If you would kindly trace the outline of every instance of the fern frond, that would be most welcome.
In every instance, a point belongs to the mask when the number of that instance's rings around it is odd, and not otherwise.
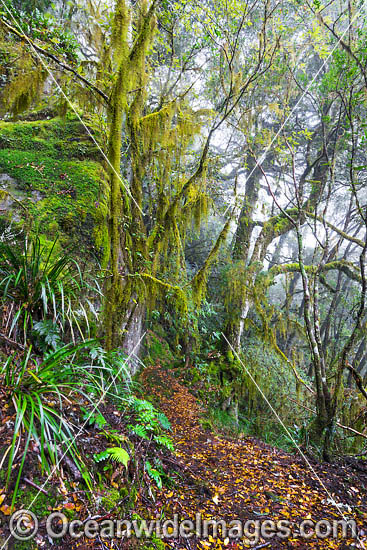
[[[127,468],[128,460],[129,462],[130,457],[126,450],[120,447],[111,447],[113,448],[108,448],[107,451],[111,459],[112,460],[116,462],[121,463]]]

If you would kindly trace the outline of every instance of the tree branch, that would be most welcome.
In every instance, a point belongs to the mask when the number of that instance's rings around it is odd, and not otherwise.
[[[367,393],[365,389],[364,388],[362,379],[358,372],[355,370],[353,366],[346,362],[346,366],[352,374],[358,388],[361,393],[365,398],[367,401]]]
[[[11,25],[4,20],[5,19],[0,18],[0,24],[4,26],[7,30],[16,36],[21,40],[28,43],[33,49],[44,56],[49,58],[57,64],[63,69],[74,74],[75,77],[81,81],[92,90],[102,97],[106,103],[109,103],[109,99],[107,95],[101,90],[90,82],[84,77],[77,72],[74,68],[60,60],[55,55],[50,52],[39,46],[34,42],[27,36],[19,31]]]
[[[361,277],[357,271],[352,263],[345,260],[334,260],[336,261],[329,262],[322,266],[322,271],[326,272],[333,270],[339,270],[346,274],[350,278],[360,283],[361,281]],[[274,266],[269,269],[269,273],[275,277],[280,274],[300,271],[300,267],[298,262],[293,263],[283,264]],[[316,273],[318,269],[318,266],[310,265],[305,265],[304,267],[306,272],[312,273]]]
[[[358,239],[358,238],[348,234],[344,231],[334,225],[330,222],[326,220],[321,216],[316,215],[315,213],[309,212],[304,212],[306,216],[311,217],[321,222],[321,223],[325,223],[328,227],[345,239],[349,241],[354,243],[363,248],[364,246],[364,242],[360,239]]]
[[[367,435],[364,434],[348,426],[343,425],[337,421],[336,424],[339,427],[345,430],[349,431],[355,435],[367,439]],[[316,415],[316,411],[300,403],[294,399],[290,397],[288,398],[302,408],[310,412],[315,415]]]

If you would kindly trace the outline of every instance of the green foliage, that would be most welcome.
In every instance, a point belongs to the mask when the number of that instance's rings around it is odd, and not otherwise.
[[[26,457],[31,439],[39,448],[42,469],[50,472],[51,465],[59,467],[59,452],[68,454],[82,474],[87,484],[91,487],[91,479],[81,457],[78,449],[74,440],[74,428],[65,418],[62,412],[63,401],[73,391],[88,399],[83,382],[80,377],[79,370],[74,368],[71,362],[77,351],[83,348],[85,344],[77,346],[67,345],[51,354],[40,364],[32,356],[30,347],[25,356],[19,360],[15,356],[9,357],[0,370],[4,391],[7,398],[14,406],[16,414],[13,430],[12,443],[5,454],[4,458],[8,455],[8,465],[6,483],[8,488],[10,481],[13,467],[24,433],[22,456],[15,484],[12,500],[12,506],[14,505]]]
[[[62,340],[60,334],[60,328],[54,321],[50,319],[45,320],[36,322],[33,326],[33,332],[35,336],[35,342],[37,347],[44,353],[50,348],[55,351],[62,346]]]
[[[95,425],[99,428],[103,428],[107,423],[106,419],[103,416],[99,411],[95,411],[94,409],[91,411],[86,410],[84,407],[80,407],[83,414],[82,416],[83,420],[87,422],[90,425]]]
[[[127,425],[127,429],[134,435],[146,440],[155,442],[156,446],[173,451],[173,445],[172,441],[163,431],[171,429],[170,424],[166,416],[160,412],[148,401],[132,396],[125,403],[124,411],[129,415],[130,422]],[[97,464],[108,461],[121,463],[127,468],[129,459],[133,456],[137,469],[139,464],[139,456],[134,455],[134,447],[132,442],[124,435],[104,424],[103,426],[102,433],[107,439],[114,442],[115,446],[107,448],[100,452],[93,455],[94,460]],[[154,466],[144,455],[144,470],[151,479],[161,488],[164,480],[168,479],[160,461],[156,456],[154,459]],[[96,413],[92,416],[85,414],[85,418],[90,419],[94,424],[97,417]],[[106,471],[111,471],[111,464],[107,463],[102,470]],[[126,444],[130,447],[131,452],[126,452]]]
[[[13,17],[17,22],[17,30],[19,29],[32,39],[38,39],[48,44],[48,49],[59,55],[64,55],[72,62],[76,62],[79,49],[78,43],[73,35],[61,25],[56,14],[54,14],[48,9],[56,5],[50,0],[4,0],[0,7],[0,17],[14,27],[14,22]]]
[[[35,325],[35,333],[46,337],[46,341],[52,342],[55,350],[60,339],[55,334],[55,324],[64,331],[66,323],[71,331],[74,322],[82,335],[75,307],[81,308],[79,297],[82,289],[87,290],[88,286],[84,279],[77,263],[67,254],[55,257],[54,252],[56,241],[49,248],[41,244],[41,239],[37,236],[32,238],[24,238],[22,246],[0,242],[0,307],[12,304],[11,315],[8,319],[9,329],[8,336],[21,341],[25,344],[33,338],[32,331],[35,323],[42,321],[50,321],[45,325],[39,324]],[[88,327],[88,318],[86,309],[81,307]]]
[[[19,22],[22,31],[87,77],[109,95],[106,105],[92,99],[88,85],[77,90],[74,76],[60,71],[57,76],[77,107],[87,110],[85,120],[108,131],[100,143],[107,144],[109,167],[105,173],[100,154],[76,118],[68,117],[58,92],[42,94],[47,74],[22,39],[2,28],[0,42],[2,112],[17,117],[32,107],[43,109],[33,116],[49,117],[62,110],[65,119],[0,123],[0,170],[16,179],[13,190],[16,199],[5,214],[14,223],[41,230],[45,250],[58,233],[61,248],[72,241],[89,264],[97,257],[107,268],[103,308],[105,345],[109,349],[119,346],[135,320],[132,314],[153,310],[152,319],[161,323],[147,334],[147,361],[169,366],[184,353],[187,360],[185,375],[213,408],[213,424],[237,425],[228,411],[231,403],[240,404],[240,422],[248,432],[282,438],[267,419],[271,411],[258,392],[257,384],[288,425],[295,415],[299,432],[303,396],[297,374],[276,341],[304,343],[304,326],[275,306],[284,298],[269,299],[273,276],[299,270],[296,257],[289,264],[279,263],[286,246],[290,251],[293,226],[290,216],[305,225],[308,214],[334,204],[334,170],[338,170],[337,200],[350,186],[350,213],[358,211],[365,178],[365,74],[361,60],[366,51],[366,36],[359,15],[351,19],[347,47],[342,41],[333,49],[338,33],[347,22],[344,12],[333,23],[334,10],[321,10],[320,0],[314,0],[309,20],[299,16],[298,2],[269,11],[267,1],[252,8],[239,0],[228,3],[223,0],[206,5],[177,2],[141,2],[115,1],[115,9],[105,15],[103,3],[87,2],[71,25],[84,50],[95,53],[81,57],[76,40],[57,21],[58,4],[48,14],[49,0],[6,1],[6,5]],[[4,311],[9,315],[9,336],[26,346],[31,340],[44,355],[57,352],[65,339],[90,333],[92,305],[81,317],[73,309],[77,294],[67,286],[62,267],[52,280],[45,258],[38,262],[46,275],[28,277],[37,261],[37,244],[16,263],[9,261],[11,248],[3,255],[1,281]],[[233,246],[227,241],[231,223],[228,217],[210,252],[187,268],[186,236],[207,218],[214,194],[213,218],[218,227],[217,207],[227,203],[229,168],[240,159],[234,183],[237,204],[237,180],[247,170],[245,194]],[[112,397],[125,407],[128,389],[125,360],[120,353],[106,354],[98,345],[89,353],[86,383],[92,397],[112,386]],[[132,403],[134,419],[129,426],[132,433],[170,449],[167,420],[150,405],[138,400]],[[360,295],[342,297],[334,316],[350,302],[347,321],[338,324],[338,344],[326,345],[325,359],[335,356],[348,339]],[[222,243],[228,250],[220,276],[224,289],[219,301],[215,296],[221,283],[210,286],[213,304],[204,302],[208,279]],[[260,159],[259,150],[268,152],[262,163],[263,177],[271,166],[272,180],[260,214],[263,186],[244,149]],[[238,348],[242,326],[247,339],[241,354],[246,368],[229,352],[218,355],[222,328]],[[299,179],[298,195],[283,185],[296,174],[309,167]],[[224,120],[226,146],[209,141]],[[98,414],[86,410],[84,419],[102,428],[106,425]],[[299,287],[286,297],[285,310],[295,306]],[[71,275],[77,291],[87,290],[77,272]],[[320,293],[321,323],[327,314],[325,294]],[[302,50],[294,52],[294,28],[303,27],[297,38]],[[269,252],[280,236],[273,267]],[[335,365],[332,358],[326,384],[334,379]],[[315,264],[306,267],[311,281],[318,271]],[[203,108],[195,111],[199,88]],[[323,17],[333,31],[326,38]],[[297,406],[289,405],[288,394],[296,396]],[[288,203],[287,214],[279,213],[279,205]],[[0,9],[0,17],[11,22],[5,9]],[[294,152],[294,167],[284,141]],[[312,229],[317,239],[319,216]],[[312,263],[318,262],[319,252],[315,248]],[[288,340],[284,332],[297,326]],[[349,249],[340,243],[334,253]],[[343,394],[338,382],[335,397]],[[72,13],[72,2],[62,5]],[[215,402],[227,410],[215,410]],[[285,132],[275,135],[280,124]],[[68,263],[64,272],[74,271]],[[63,302],[68,291],[70,303]],[[318,323],[315,305],[314,324]]]
[[[52,0],[15,0],[12,3],[13,7],[17,9],[17,10],[21,10],[29,14],[37,10],[42,11],[50,7],[52,3]],[[4,3],[9,4],[9,1]]]
[[[159,471],[159,469],[152,467],[151,463],[149,461],[145,461],[145,469],[149,477],[153,480],[154,480],[158,487],[158,488],[162,488],[162,472]]]
[[[145,363],[155,364],[159,363],[160,365],[170,367],[173,363],[175,359],[169,345],[167,340],[167,336],[160,326],[154,323],[154,330],[148,330],[145,340]]]
[[[302,410],[303,400],[308,398],[299,385],[289,364],[276,352],[271,344],[267,344],[258,337],[247,338],[243,344],[241,359],[246,368],[230,354],[222,355],[216,348],[216,337],[214,336],[210,347],[207,342],[203,348],[204,354],[194,357],[194,367],[182,371],[187,383],[191,385],[200,399],[204,402],[208,412],[207,416],[200,420],[202,427],[211,431],[220,430],[235,436],[251,435],[260,437],[267,442],[290,451],[296,450],[296,446],[308,440],[307,429],[308,417]],[[260,389],[284,422],[295,441],[287,434],[262,396],[258,388]],[[232,413],[231,402],[238,402],[239,408],[238,420]],[[294,394],[296,404],[288,399]],[[307,381],[307,377],[302,373],[303,378]]]
[[[129,430],[139,436],[145,439],[152,439],[159,445],[173,451],[173,444],[171,440],[163,431],[172,429],[166,416],[160,412],[148,401],[133,397],[130,403],[131,409],[133,413],[134,423],[130,423],[128,426]]]
[[[244,433],[244,426],[243,422],[236,422],[232,415],[226,411],[224,411],[219,407],[210,407],[205,418],[201,418],[200,421],[201,426],[206,430],[216,432],[214,431],[218,431],[238,436]]]
[[[33,441],[39,448],[42,469],[49,473],[51,466],[59,467],[59,456],[66,453],[78,469],[90,489],[92,481],[81,452],[74,440],[75,429],[63,412],[64,402],[71,397],[90,401],[91,410],[81,409],[84,421],[102,428],[107,423],[94,404],[94,398],[102,399],[106,396],[114,397],[126,403],[130,389],[130,374],[122,356],[118,354],[107,354],[92,341],[73,346],[67,345],[47,354],[41,362],[34,356],[30,347],[25,357],[19,358],[15,355],[7,359],[0,369],[0,377],[6,399],[15,406],[16,417],[14,426],[12,443],[4,455],[4,460],[8,454],[7,487],[10,482],[14,462],[19,449],[22,448],[22,457],[16,480],[12,505],[14,504],[30,442]],[[119,452],[114,448],[107,450],[115,460],[121,460],[125,465],[126,457],[123,451]],[[120,442],[120,437],[111,432],[110,436]]]
[[[118,404],[125,407],[133,389],[133,385],[131,375],[127,358],[125,354],[119,350],[113,350],[109,352],[105,351],[99,344],[90,346],[88,363],[92,373],[94,373],[93,383],[90,389],[97,399],[102,392],[106,394],[112,401],[117,401]]]
[[[296,395],[296,381],[292,370],[282,358],[273,350],[271,345],[266,345],[261,339],[255,338],[249,338],[243,343],[242,356],[243,361],[254,380],[268,398],[275,410],[280,410],[285,418],[292,419],[294,412],[294,407],[288,400],[289,395]],[[259,393],[254,383],[247,374],[243,372],[245,386],[243,395],[248,413],[264,411],[264,414],[268,414],[268,407]]]
[[[164,430],[171,430],[171,425],[168,419],[164,413],[160,412],[158,412],[157,417],[158,422],[160,423]]]
[[[130,458],[130,457],[126,450],[121,447],[114,447],[106,449],[106,450],[110,457],[112,461],[114,461],[123,464],[127,469],[128,462]]]
[[[94,461],[98,463],[107,459],[111,459],[111,461],[121,463],[127,468],[128,462],[130,457],[126,450],[121,447],[111,447],[97,454],[93,454]]]
[[[102,451],[99,453],[95,453],[93,456],[94,461],[97,463],[104,461],[110,457],[108,450],[107,449],[103,451]]]
[[[49,3],[47,0],[27,0],[15,3],[10,0],[4,0],[0,5],[0,64],[2,68],[0,86],[0,110],[3,115],[17,117],[32,108],[37,110],[42,104],[43,94],[48,73],[45,64],[39,61],[30,46],[30,42],[35,41],[49,53],[66,61],[73,64],[78,61],[79,46],[73,36],[63,28],[59,16],[43,11]]]
[[[142,543],[142,545],[141,550],[165,550],[165,544],[163,540],[158,537],[154,531],[153,531],[151,535],[147,541]],[[142,521],[144,519],[142,518],[136,514],[134,514],[134,519]]]

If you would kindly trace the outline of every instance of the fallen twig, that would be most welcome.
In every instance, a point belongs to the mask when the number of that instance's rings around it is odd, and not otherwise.
[[[0,340],[13,347],[22,351],[24,351],[25,347],[17,342],[9,338],[5,335],[2,333],[0,333]]]
[[[44,494],[48,496],[48,492],[41,487],[36,484],[32,481],[25,477],[23,478],[24,482],[33,487]]]

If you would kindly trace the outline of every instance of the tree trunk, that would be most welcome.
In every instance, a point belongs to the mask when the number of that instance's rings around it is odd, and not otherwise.
[[[129,310],[126,323],[123,329],[123,352],[129,357],[128,362],[132,376],[136,373],[139,368],[139,362],[138,358],[141,346],[144,339],[143,335],[145,315],[146,310],[143,304],[139,304],[133,303]]]
[[[232,246],[232,260],[235,265],[241,263],[244,268],[248,263],[249,258],[252,233],[255,226],[253,222],[253,213],[257,203],[259,194],[261,173],[257,167],[254,157],[250,156],[248,160],[248,174],[244,199],[238,221],[238,223]],[[244,323],[251,305],[249,299],[240,292],[239,295],[232,296],[228,308],[228,316],[224,332],[229,342],[238,353],[240,350],[241,338],[243,333]],[[229,347],[225,345],[226,351]]]

